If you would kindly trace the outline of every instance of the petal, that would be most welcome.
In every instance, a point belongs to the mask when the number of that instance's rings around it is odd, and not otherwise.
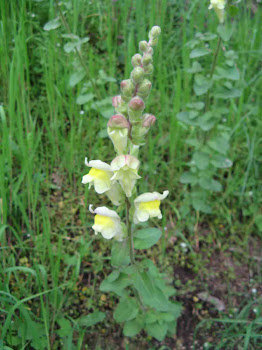
[[[118,214],[113,210],[108,209],[107,207],[103,206],[104,207],[99,207],[94,210],[94,213],[99,215],[106,216],[118,219],[120,222],[120,218]]]
[[[85,159],[85,165],[89,167],[92,167],[93,168],[102,170],[112,172],[111,166],[110,165],[106,163],[101,161],[102,160],[91,160],[89,163],[86,157]]]
[[[136,218],[141,222],[144,222],[148,220],[149,218],[149,213],[146,211],[136,210],[135,214]]]
[[[93,181],[93,176],[92,176],[88,174],[87,174],[82,177],[82,181],[80,181],[84,184],[85,184],[89,183]]]
[[[94,179],[94,185],[95,191],[99,194],[101,194],[109,190],[111,186],[111,182],[105,181],[98,179]]]

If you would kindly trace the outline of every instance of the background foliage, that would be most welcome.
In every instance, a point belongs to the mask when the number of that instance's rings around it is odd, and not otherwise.
[[[188,103],[199,102],[190,70],[192,62],[189,56],[192,50],[187,44],[199,32],[216,32],[217,22],[215,14],[207,10],[208,2],[163,0],[143,1],[93,1],[75,0],[58,2],[25,0],[8,2],[0,0],[1,97],[0,118],[1,133],[0,176],[1,306],[1,347],[7,349],[54,349],[109,348],[149,348],[189,346],[196,340],[196,347],[205,344],[205,348],[256,349],[261,347],[261,242],[262,223],[261,202],[261,95],[261,5],[255,1],[242,1],[234,18],[230,48],[237,53],[236,67],[240,75],[238,83],[242,92],[241,97],[215,100],[217,108],[228,108],[222,124],[230,131],[229,159],[234,163],[226,172],[216,172],[224,191],[212,197],[213,213],[201,216],[198,224],[199,252],[195,250],[195,212],[185,207],[188,190],[179,182],[195,150],[184,140],[196,136],[197,129],[178,120],[175,115],[187,108]],[[140,192],[169,189],[171,193],[165,203],[161,242],[151,248],[151,256],[177,289],[177,298],[184,306],[177,330],[178,336],[160,343],[142,335],[133,341],[124,337],[112,320],[113,298],[98,291],[98,284],[107,276],[109,246],[95,237],[90,227],[92,218],[88,214],[88,203],[98,204],[96,197],[79,183],[85,171],[84,156],[110,161],[114,153],[105,131],[107,119],[112,114],[111,97],[118,93],[119,80],[128,76],[131,69],[130,58],[137,50],[137,43],[146,36],[149,28],[156,24],[162,27],[162,34],[154,57],[153,92],[149,97],[148,110],[154,110],[158,120],[142,153],[141,172],[147,175],[147,181],[140,188]],[[205,57],[207,71],[212,58]],[[74,51],[75,47],[79,48],[81,58]],[[211,41],[209,49],[216,49]],[[224,58],[220,54],[218,64]]]

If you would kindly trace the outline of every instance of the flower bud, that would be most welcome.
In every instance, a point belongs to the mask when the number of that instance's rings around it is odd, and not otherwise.
[[[140,98],[141,97],[136,96],[129,102],[128,107],[128,111],[129,119],[131,123],[135,123],[140,121],[140,118],[142,114],[145,107],[144,101]]]
[[[144,69],[145,75],[149,75],[153,72],[154,68],[152,64],[148,64],[150,65],[144,67]]]
[[[153,125],[154,125],[156,121],[156,117],[154,115],[150,114],[145,114],[143,117],[142,125],[144,128],[148,128],[148,129]]]
[[[139,67],[135,67],[131,73],[131,77],[134,84],[138,84],[143,80],[144,76],[144,72],[143,68]]]
[[[146,52],[149,54],[153,55],[154,51],[152,47],[149,47],[148,51]]]
[[[120,84],[121,91],[123,95],[123,96],[127,97],[131,97],[133,94],[135,90],[135,87],[131,79],[126,79],[128,80],[123,80]]]
[[[142,61],[142,56],[139,54],[135,54],[132,58],[131,62],[133,67],[136,67],[141,65]]]
[[[122,100],[120,95],[116,96],[115,95],[112,99],[112,103],[113,107],[117,107],[121,104]]]
[[[153,26],[149,33],[149,38],[152,39],[156,38],[160,35],[161,31],[161,28],[158,26]]]
[[[129,129],[130,129],[130,125],[126,118],[122,115],[118,114],[120,115],[115,115],[111,117],[108,123],[108,126],[107,131],[110,138],[113,144],[115,149],[118,154],[123,154],[127,146]]]
[[[115,95],[112,99],[112,103],[113,107],[115,107],[116,112],[120,114],[127,114],[127,105],[123,99],[122,99],[120,95],[116,96]],[[131,97],[127,100],[129,101],[131,98]]]
[[[147,98],[150,92],[152,84],[151,83],[148,79],[144,79],[141,84],[138,85],[138,95],[144,99],[145,98]]]
[[[130,125],[126,118],[122,115],[120,114],[116,114],[118,115],[113,115],[109,120],[107,126],[111,128],[130,128]]]
[[[157,37],[153,39],[152,38],[151,45],[152,46],[156,46],[158,43],[158,37]]]
[[[143,56],[143,61],[142,61],[144,66],[147,66],[152,63],[153,59],[152,60],[152,55],[147,53]]]
[[[148,44],[147,41],[141,41],[139,44],[139,49],[143,52],[147,52],[148,48]]]

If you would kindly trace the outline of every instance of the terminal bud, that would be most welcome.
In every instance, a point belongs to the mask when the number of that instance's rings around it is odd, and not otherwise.
[[[160,35],[161,31],[160,27],[158,26],[153,26],[149,33],[149,38],[152,39],[156,38]]]

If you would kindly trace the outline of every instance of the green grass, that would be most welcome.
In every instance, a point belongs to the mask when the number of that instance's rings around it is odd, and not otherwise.
[[[57,331],[61,322],[73,324],[75,319],[95,309],[110,309],[114,300],[110,297],[106,305],[101,301],[98,286],[102,276],[107,273],[108,244],[95,239],[90,227],[92,219],[88,212],[88,203],[99,205],[106,202],[106,197],[99,198],[81,184],[81,176],[87,172],[83,158],[111,161],[114,152],[109,140],[103,136],[107,121],[103,113],[113,113],[113,109],[106,102],[104,110],[99,102],[118,94],[120,80],[128,77],[131,69],[130,58],[137,50],[138,42],[146,37],[149,28],[156,23],[162,27],[162,35],[154,56],[153,88],[146,110],[157,115],[157,122],[142,152],[141,174],[147,178],[140,187],[140,192],[156,190],[160,192],[168,187],[171,193],[165,207],[163,226],[167,226],[168,237],[178,237],[177,245],[185,239],[194,247],[192,231],[195,221],[194,212],[185,217],[181,214],[185,188],[178,182],[192,151],[183,141],[195,131],[179,123],[175,116],[192,98],[192,78],[185,70],[191,63],[188,57],[189,50],[185,45],[197,31],[215,31],[217,24],[214,13],[207,11],[207,4],[202,1],[189,2],[168,0],[162,1],[94,1],[74,0],[65,2],[69,7],[62,7],[71,32],[82,37],[89,36],[89,42],[82,45],[81,52],[88,74],[80,84],[70,88],[69,79],[80,65],[78,58],[74,53],[65,54],[63,47],[68,40],[61,36],[68,32],[64,26],[48,32],[43,30],[44,23],[59,15],[54,1],[22,0],[18,2],[0,0],[1,105],[0,110],[0,202],[1,306],[1,332],[4,343],[13,349],[31,349],[37,341],[33,333],[39,331],[39,349],[56,349],[64,342],[68,349],[79,349],[90,340],[86,334],[86,328],[74,328],[76,333],[67,337]],[[244,89],[241,98],[226,102],[230,110],[226,123],[232,131],[230,155],[234,165],[223,180],[224,191],[215,200],[215,215],[201,217],[201,227],[208,226],[208,237],[204,233],[200,240],[204,253],[229,252],[233,248],[239,264],[247,264],[254,273],[254,284],[261,284],[261,260],[253,260],[251,251],[258,257],[255,247],[261,239],[261,232],[255,222],[256,216],[261,215],[261,150],[262,136],[261,61],[262,11],[257,2],[245,1],[240,4],[240,10],[234,21],[235,27],[230,46],[239,54],[238,67],[241,72],[241,85]],[[220,342],[220,348],[234,349],[234,334],[242,349],[255,349],[261,340],[257,324],[247,311],[240,317],[251,325],[244,329],[237,321],[229,328],[212,331]],[[181,264],[174,247],[165,239],[153,252],[167,269]],[[94,100],[84,106],[75,103],[84,83],[91,85],[86,89],[94,94]],[[87,331],[96,339],[97,347],[110,329],[110,316],[100,328]],[[184,257],[190,269],[195,265],[198,269],[197,274],[206,269],[202,256]],[[116,78],[116,82],[98,78],[101,69],[106,76]],[[242,292],[246,305],[250,305],[249,294]],[[229,285],[238,279],[227,277]]]

